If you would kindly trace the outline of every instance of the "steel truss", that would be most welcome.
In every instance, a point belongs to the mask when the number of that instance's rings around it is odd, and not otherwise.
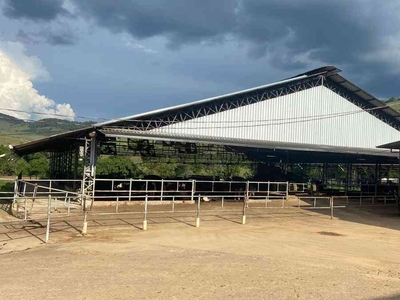
[[[243,95],[227,97],[222,99],[206,103],[195,105],[188,108],[176,110],[171,112],[157,114],[146,120],[131,120],[123,121],[112,126],[109,128],[117,127],[120,129],[129,129],[142,131],[146,131],[210,115],[267,100],[305,90],[322,85],[326,87],[347,100],[363,109],[377,108],[365,100],[355,94],[350,92],[336,83],[329,79],[329,74],[315,76],[317,77],[308,78],[276,87],[272,87],[250,92]],[[374,109],[367,112],[376,117],[394,128],[400,131],[400,122],[392,120],[378,109]]]
[[[386,115],[379,109],[375,109],[376,107],[371,104],[366,100],[364,100],[360,97],[353,93],[351,93],[347,90],[339,85],[328,78],[328,79],[323,81],[323,85],[350,102],[358,106],[363,109],[374,109],[366,111],[372,115],[394,128],[400,131],[400,121],[397,122],[389,119],[387,115]]]
[[[177,110],[169,113],[155,115],[148,120],[131,120],[123,121],[114,125],[121,129],[128,129],[145,131],[157,128],[202,117],[241,107],[282,96],[305,90],[322,85],[324,81],[324,77],[321,75],[316,77],[300,80],[292,83],[288,83],[283,86],[266,88],[258,91],[254,91],[238,96],[227,97],[219,100],[208,103],[200,104],[184,109]]]

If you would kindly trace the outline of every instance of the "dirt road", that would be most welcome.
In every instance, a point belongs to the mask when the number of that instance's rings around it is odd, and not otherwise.
[[[39,224],[12,225],[0,226],[0,260],[1,270],[0,299],[268,299],[400,299],[400,219],[386,209],[380,214],[373,214],[365,210],[341,210],[336,212],[336,217],[333,221],[326,215],[315,212],[291,210],[249,212],[248,224],[240,225],[240,212],[202,214],[201,228],[194,228],[194,217],[177,214],[149,216],[149,228],[147,232],[140,230],[142,219],[138,216],[116,216],[92,217],[89,222],[89,234],[83,238],[79,233],[82,219],[76,218],[67,222],[53,221],[50,244],[43,244],[44,230]]]

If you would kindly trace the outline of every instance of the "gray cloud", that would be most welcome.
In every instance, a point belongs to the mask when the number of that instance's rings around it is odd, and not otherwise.
[[[397,88],[384,83],[400,76],[400,3],[396,0],[375,1],[371,0],[343,0],[331,1],[309,0],[202,0],[177,0],[173,1],[157,0],[128,1],[124,0],[69,0],[73,5],[76,16],[93,23],[114,33],[127,33],[139,40],[155,37],[164,37],[168,47],[174,49],[187,45],[207,42],[211,44],[235,40],[240,44],[244,44],[250,57],[255,60],[268,59],[269,65],[281,70],[294,71],[303,70],[317,64],[332,64],[344,69],[346,73],[365,86],[375,86],[378,81],[384,85],[381,89],[376,86],[377,92],[395,93]],[[34,1],[6,0],[5,15],[12,18],[25,18],[35,20],[54,20],[65,14],[63,7],[63,0],[38,0]],[[73,35],[40,32],[47,43],[70,45],[76,40]]]
[[[308,0],[299,1],[281,0],[223,0],[219,1],[207,0],[200,2],[183,0],[171,1],[166,6],[164,0],[129,1],[119,0],[111,2],[107,0],[91,0],[81,1],[75,0],[75,4],[83,15],[94,20],[97,24],[114,32],[126,32],[139,39],[143,39],[156,36],[165,36],[170,47],[179,47],[186,44],[208,41],[220,41],[227,37],[233,37],[249,44],[249,55],[256,58],[271,54],[275,65],[288,68],[291,64],[295,70],[302,65],[298,55],[307,54],[310,59],[339,64],[355,64],[369,53],[379,51],[379,48],[384,46],[384,39],[394,33],[400,33],[399,22],[400,7],[392,0],[385,1],[386,5],[370,0],[346,0],[330,1]]]
[[[32,44],[47,43],[54,46],[59,45],[63,46],[66,45],[72,45],[77,42],[77,38],[71,30],[67,28],[62,29],[64,30],[52,30],[54,29],[41,30],[38,32],[28,32],[23,30],[19,30],[17,34],[17,39],[25,44]]]
[[[60,15],[67,13],[63,7],[64,0],[3,0],[5,1],[3,9],[3,12],[7,17],[15,19],[19,19],[23,18],[38,21],[48,21],[52,20],[56,18]]]
[[[181,45],[223,36],[235,26],[234,12],[236,7],[236,1],[228,0],[204,0],[200,2],[195,0],[181,0],[169,1],[167,6],[165,0],[157,0],[135,1],[116,0],[111,2],[108,0],[91,0],[87,1],[75,1],[75,4],[79,9],[83,15],[92,19],[99,25],[109,29],[114,32],[125,32],[129,33],[136,38],[141,39],[162,35],[167,38],[171,47],[177,47]]]
[[[63,32],[52,32],[42,33],[45,38],[47,43],[51,44],[52,45],[72,45],[76,43],[76,38],[71,31],[65,31]]]

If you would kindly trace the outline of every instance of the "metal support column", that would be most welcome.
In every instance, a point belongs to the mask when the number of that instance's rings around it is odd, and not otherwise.
[[[346,176],[345,191],[345,192],[346,197],[349,189],[350,173],[350,164],[348,163],[346,163]]]
[[[91,199],[91,205],[93,205],[95,189],[96,166],[97,160],[97,145],[96,134],[97,133],[93,132],[90,134],[90,138],[85,138],[84,145],[84,158],[83,177],[82,188],[83,206],[85,210],[87,207],[86,199]]]
[[[398,216],[400,216],[400,148],[399,150],[399,156],[398,173],[398,184],[397,189],[396,198],[398,209]]]

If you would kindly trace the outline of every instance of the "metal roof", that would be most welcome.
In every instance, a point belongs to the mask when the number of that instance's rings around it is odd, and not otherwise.
[[[119,123],[129,120],[144,120],[161,114],[179,111],[188,108],[193,107],[207,103],[220,101],[222,99],[229,99],[236,96],[274,87],[282,86],[288,83],[292,83],[310,78],[314,78],[320,75],[324,75],[330,80],[345,90],[355,95],[370,107],[378,107],[385,106],[385,104],[346,79],[338,74],[341,70],[333,66],[326,66],[280,81],[274,83],[219,96],[205,99],[185,104],[152,111],[96,124],[91,127],[81,129],[56,135],[35,141],[15,146],[14,151],[18,154],[23,155],[34,152],[58,149],[63,147],[68,148],[67,140],[74,139],[83,138],[92,130],[106,130],[108,126],[118,126]],[[385,108],[380,111],[386,117],[396,123],[396,125],[400,125],[400,114],[391,108]],[[357,151],[354,148],[349,151]],[[312,149],[315,151],[315,144]],[[306,149],[308,145],[303,145]],[[288,146],[287,144],[282,146]],[[326,151],[326,149],[320,151]]]
[[[304,144],[272,141],[263,141],[244,139],[222,138],[218,138],[206,136],[190,135],[165,133],[152,131],[139,131],[119,129],[104,129],[99,131],[106,137],[130,138],[147,139],[153,140],[172,141],[196,143],[221,144],[222,145],[248,147],[272,149],[290,150],[299,151],[326,152],[348,154],[353,154],[374,155],[390,157],[397,156],[387,150],[343,147],[337,147],[321,145]]]
[[[102,127],[107,125],[111,125],[118,122],[126,120],[135,119],[140,119],[144,117],[149,117],[155,114],[170,112],[171,111],[183,109],[192,106],[205,103],[214,101],[235,96],[246,93],[252,92],[263,89],[268,88],[282,84],[309,77],[306,75],[300,75],[298,76],[273,83],[260,86],[231,93],[209,98],[204,99],[180,105],[170,107],[151,111],[149,112],[138,114],[126,117],[112,120],[100,123],[93,125],[96,127]]]
[[[390,149],[400,149],[400,141],[395,141],[397,142],[394,142],[382,145],[377,146],[377,148]]]
[[[62,149],[68,149],[69,147],[68,140],[75,140],[80,138],[84,138],[86,134],[87,134],[91,131],[93,131],[93,127],[87,127],[82,129],[71,131],[65,133],[53,135],[49,137],[14,146],[13,147],[13,151],[20,155],[24,155],[44,151],[48,151]]]

